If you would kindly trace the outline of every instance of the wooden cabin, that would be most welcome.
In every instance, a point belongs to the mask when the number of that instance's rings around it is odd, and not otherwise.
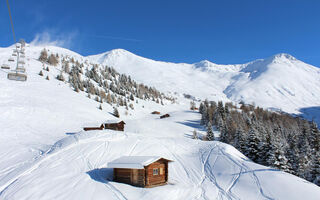
[[[165,114],[165,115],[160,116],[160,119],[166,118],[171,116],[169,114]]]
[[[82,128],[85,130],[83,131],[97,130],[103,130],[104,129],[104,125],[102,123],[100,127],[96,127],[92,126],[90,127],[86,127]]]
[[[114,181],[129,184],[134,186],[143,187],[152,187],[167,184],[168,180],[168,163],[173,161],[161,157],[155,156],[123,156],[109,163],[108,164],[108,168],[114,168],[113,175],[114,175],[113,179]]]
[[[160,112],[158,111],[154,111],[150,114],[160,114]]]
[[[125,123],[124,121],[116,122],[110,121],[105,123],[104,124],[104,128],[106,129],[110,129],[120,131],[124,131],[124,127]]]
[[[96,130],[111,129],[111,130],[124,131],[124,127],[125,123],[124,121],[117,122],[119,121],[108,121],[104,123],[103,123],[99,126],[95,126],[93,125],[84,127],[83,129],[86,131]]]

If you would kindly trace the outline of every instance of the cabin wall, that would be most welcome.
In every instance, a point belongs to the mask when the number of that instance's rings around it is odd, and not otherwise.
[[[131,178],[132,176],[132,185],[142,187],[146,186],[145,185],[145,170],[143,169],[132,169]]]
[[[131,178],[131,173],[132,169],[127,169],[115,168],[114,171],[114,181],[124,183],[130,184],[132,183]]]
[[[145,186],[145,170],[143,169],[129,169],[115,168],[114,171],[114,181],[118,182],[125,183],[136,186],[143,187]]]
[[[105,124],[105,129],[108,129],[120,131],[124,131],[124,124],[120,123],[114,123],[110,124]]]
[[[146,167],[145,166],[146,172],[146,186],[150,186],[159,184],[166,183],[167,181],[167,176],[168,178],[167,171],[168,173],[167,166],[167,162],[160,160],[158,161],[153,163]],[[158,175],[154,175],[153,172],[154,169],[158,169]]]

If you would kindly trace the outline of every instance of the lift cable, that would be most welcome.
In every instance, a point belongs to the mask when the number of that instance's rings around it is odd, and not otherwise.
[[[10,1],[6,0],[9,14],[11,25],[13,35],[14,43],[16,43],[16,39],[15,35],[13,22],[10,8],[9,3],[9,2]]]

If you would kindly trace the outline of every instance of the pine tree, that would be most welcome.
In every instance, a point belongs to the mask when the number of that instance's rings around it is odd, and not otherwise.
[[[42,76],[43,76],[43,74],[42,70],[40,70],[39,75]]]
[[[202,114],[203,112],[203,110],[204,106],[202,102],[201,101],[199,108],[199,113]]]
[[[48,58],[47,50],[45,49],[43,49],[40,54],[39,61],[43,62],[47,62]]]
[[[267,161],[270,167],[271,166],[286,172],[290,171],[289,170],[288,163],[288,159],[286,158],[285,153],[278,138],[275,138],[275,139],[271,145],[271,148],[269,154],[270,155]]]
[[[58,63],[59,62],[57,57],[53,54],[51,54],[48,59],[48,63],[54,66],[56,66]]]
[[[212,129],[212,125],[211,121],[209,121],[207,127],[207,136],[206,134],[207,140],[212,141],[215,139],[214,136],[213,130]]]
[[[311,181],[317,185],[320,186],[320,152],[316,152],[314,156],[313,155],[313,160],[310,172],[311,177]]]
[[[246,142],[245,133],[242,128],[243,127],[239,127],[236,132],[235,139],[234,138],[234,143],[236,148],[243,153],[245,153],[246,147]]]
[[[102,110],[102,104],[100,104],[99,107],[100,110]]]
[[[251,128],[249,131],[248,138],[246,146],[247,147],[245,152],[246,156],[250,158],[252,161],[256,162],[258,159],[258,154],[259,150],[258,145],[260,141],[258,137],[258,134],[255,128]]]
[[[312,121],[311,126],[310,144],[311,148],[315,150],[317,153],[320,149],[320,132],[317,125],[314,121]]]
[[[118,109],[115,107],[113,107],[114,111],[113,109],[113,115],[118,118],[120,117],[120,115]]]
[[[46,80],[50,80],[48,75],[47,77],[46,75]]]

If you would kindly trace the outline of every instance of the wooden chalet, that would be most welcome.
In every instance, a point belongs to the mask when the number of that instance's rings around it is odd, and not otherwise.
[[[158,111],[154,111],[150,114],[160,114],[160,112]]]
[[[167,184],[168,180],[168,163],[173,161],[161,157],[155,156],[123,156],[109,163],[108,164],[108,168],[114,168],[114,181],[129,184],[134,186],[143,187],[152,187]]]
[[[166,118],[171,116],[169,114],[165,114],[165,115],[160,116],[160,119]]]
[[[102,123],[100,127],[96,127],[92,126],[90,127],[86,127],[82,128],[85,130],[83,131],[97,130],[103,130],[104,129],[104,125]]]
[[[103,123],[99,126],[87,126],[83,128],[85,131],[96,130],[111,129],[111,130],[124,131],[124,127],[125,123],[124,121],[117,122],[119,121],[108,121],[104,123]]]
[[[125,123],[124,121],[116,122],[118,121],[109,121],[105,123],[104,124],[104,128],[106,129],[110,129],[120,131],[124,131],[124,127]]]

